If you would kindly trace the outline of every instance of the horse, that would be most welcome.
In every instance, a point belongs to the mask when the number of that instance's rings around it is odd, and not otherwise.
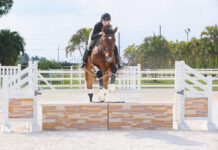
[[[94,47],[93,48],[91,54],[88,58],[84,69],[85,73],[85,77],[87,85],[87,89],[92,89],[93,80],[94,81],[98,80],[99,82],[99,98],[101,102],[105,102],[104,101],[106,95],[104,91],[104,89],[110,88],[109,89],[109,91],[114,91],[115,89],[115,82],[117,69],[116,64],[114,52],[115,44],[115,34],[117,31],[117,26],[114,30],[109,24],[108,26],[104,26],[102,29],[103,34],[102,35],[98,40]],[[88,93],[89,98],[91,103],[93,98],[93,93]],[[109,87],[108,85],[109,77],[111,77],[111,81]]]

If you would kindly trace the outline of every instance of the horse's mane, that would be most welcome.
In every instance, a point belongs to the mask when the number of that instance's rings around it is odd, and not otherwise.
[[[110,25],[106,25],[108,26],[103,26],[102,31],[106,34],[113,34],[112,26]]]

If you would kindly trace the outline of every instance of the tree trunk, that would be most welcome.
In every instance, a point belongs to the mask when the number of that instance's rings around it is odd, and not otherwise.
[[[82,60],[83,55],[80,48],[79,47],[80,56],[81,54],[81,58]]]

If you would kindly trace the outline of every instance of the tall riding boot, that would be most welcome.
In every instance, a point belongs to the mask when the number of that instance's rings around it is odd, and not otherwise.
[[[87,61],[88,56],[91,55],[92,50],[94,47],[97,41],[97,38],[96,40],[92,40],[89,47],[87,48],[83,56],[83,65],[82,63],[81,68],[84,68],[85,64]]]
[[[81,68],[84,68],[86,62],[88,57],[89,52],[86,48],[84,55],[83,56],[83,62],[81,66]]]
[[[120,56],[119,55],[117,46],[116,45],[114,51],[116,62],[117,66],[118,64],[118,69],[121,69],[122,67],[120,63]]]

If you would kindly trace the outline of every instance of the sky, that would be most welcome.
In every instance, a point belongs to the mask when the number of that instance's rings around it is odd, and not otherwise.
[[[58,60],[58,46],[59,48],[59,60],[64,61],[77,62],[81,60],[81,57],[77,51],[71,56],[66,57],[65,48],[68,44],[71,37],[78,30],[84,27],[93,28],[96,22],[100,21],[101,15],[106,12],[110,13],[112,18],[111,24],[115,27],[118,27],[118,32],[120,32],[120,38],[121,56],[124,49],[133,44],[138,45],[142,43],[144,38],[148,36],[153,36],[153,34],[159,34],[159,27],[161,24],[161,33],[167,40],[178,41],[186,40],[186,36],[185,29],[189,28],[191,29],[190,38],[195,37],[199,38],[201,32],[204,30],[205,26],[218,24],[218,0],[14,0],[14,4],[10,12],[6,15],[0,18],[0,29],[9,29],[12,31],[16,31],[25,39],[25,51],[31,56],[45,57],[51,60]]]

